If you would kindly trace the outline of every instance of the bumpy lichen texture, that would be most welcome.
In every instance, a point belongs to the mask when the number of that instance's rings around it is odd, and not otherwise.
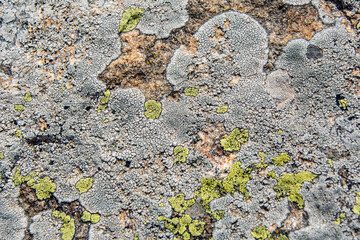
[[[241,162],[237,162],[233,164],[229,170],[229,175],[222,180],[211,178],[201,178],[201,184],[200,190],[195,192],[195,196],[201,198],[203,206],[205,207],[207,212],[211,214],[210,206],[210,202],[215,199],[223,196],[229,193],[233,193],[237,190],[243,194],[245,199],[249,199],[249,193],[246,187],[247,182],[252,179],[252,176],[250,175],[251,169],[241,169]]]
[[[352,210],[354,213],[360,215],[360,192],[357,192],[356,195],[355,199],[356,201],[356,206],[355,204]]]
[[[31,187],[31,188],[35,189],[37,198],[40,200],[44,200],[45,199],[50,198],[52,193],[55,192],[56,188],[56,184],[52,182],[52,180],[47,176],[43,177],[45,178],[40,178],[36,180],[36,184],[35,182]]]
[[[19,112],[21,112],[25,110],[25,106],[24,106],[21,104],[16,104],[18,105],[14,105],[14,109]]]
[[[180,146],[176,146],[174,149],[174,162],[177,163],[181,163],[185,162],[189,152],[188,148]]]
[[[265,226],[260,226],[256,228],[251,231],[251,234],[255,239],[264,240],[269,237],[270,237],[271,234],[270,233],[266,228]]]
[[[25,102],[29,102],[32,101],[32,97],[30,92],[26,93],[24,96],[24,100]]]
[[[231,133],[230,135],[226,136],[224,136],[224,138],[220,140],[221,146],[225,151],[236,151],[240,150],[242,144],[248,141],[248,130],[244,129],[239,130],[239,128],[235,128]]]
[[[171,198],[170,198],[169,202],[171,206],[172,206],[175,211],[182,213],[184,213],[187,208],[191,206],[195,203],[195,200],[193,199],[185,200],[185,198],[184,194],[181,193],[177,195]]]
[[[120,21],[119,33],[123,32],[127,32],[133,30],[139,22],[142,14],[146,11],[143,9],[138,8],[134,9],[132,9],[130,8],[125,10]]]
[[[144,114],[147,118],[154,119],[159,118],[162,109],[161,107],[161,103],[154,100],[149,100],[145,102],[145,106],[146,112],[145,110]]]
[[[75,186],[78,190],[80,194],[81,194],[89,190],[91,187],[93,183],[93,179],[91,178],[83,178],[81,179],[77,182]]]
[[[62,235],[62,239],[65,240],[72,240],[75,233],[75,221],[68,215],[67,215],[63,212],[60,213],[58,210],[54,210],[56,211],[53,211],[52,216],[59,219],[63,222],[63,226],[62,224],[60,231]]]
[[[227,112],[229,107],[227,104],[223,106],[217,108],[216,112],[219,114],[222,114]]]
[[[304,206],[304,202],[302,196],[299,191],[302,186],[303,182],[310,182],[318,176],[315,175],[308,171],[306,171],[295,174],[284,173],[280,179],[278,180],[278,184],[274,188],[274,190],[278,192],[277,197],[279,198],[282,196],[288,196],[289,201],[290,201],[296,204],[301,210]]]
[[[290,161],[290,157],[288,153],[282,153],[278,156],[271,159],[273,160],[272,162],[275,166],[280,165],[282,166]]]
[[[84,222],[90,222],[94,224],[98,223],[100,220],[100,215],[96,213],[92,214],[88,211],[84,211],[82,217],[81,215],[81,220]]]
[[[104,92],[104,96],[101,98],[100,103],[97,109],[98,111],[99,112],[100,112],[106,109],[107,105],[109,101],[110,95],[110,91],[108,90]]]
[[[195,86],[197,87],[193,87],[187,88],[185,89],[184,92],[186,96],[190,96],[194,97],[198,95],[199,87],[200,86]]]
[[[18,129],[18,130],[15,131],[15,136],[16,136],[20,139],[22,139],[23,138],[22,133],[22,131]]]
[[[203,233],[205,224],[204,222],[197,220],[193,220],[189,215],[185,214],[181,217],[167,218],[161,215],[158,219],[158,221],[164,221],[165,223],[165,228],[166,228],[171,231],[175,234],[177,234],[181,235],[184,239],[188,239],[192,236],[196,237],[201,235]]]

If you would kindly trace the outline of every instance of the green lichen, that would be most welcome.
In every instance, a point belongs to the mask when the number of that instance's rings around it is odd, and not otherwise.
[[[81,194],[89,190],[91,187],[93,183],[93,179],[91,178],[83,178],[81,179],[77,182],[75,186],[78,190],[80,194]]]
[[[204,222],[197,220],[193,220],[190,216],[185,214],[186,215],[180,216],[182,217],[167,218],[163,216],[158,217],[158,221],[163,221],[165,224],[165,228],[166,228],[171,231],[175,234],[181,235],[183,239],[190,239],[191,236],[195,236],[195,237],[199,236],[203,233],[205,224]]]
[[[261,162],[259,164],[255,165],[256,168],[260,170],[261,170],[267,167],[268,165],[269,164],[264,164],[265,158],[266,158],[266,154],[264,152],[260,152],[258,153],[261,158]]]
[[[33,184],[32,183],[31,188],[35,189],[37,198],[40,200],[46,199],[50,198],[52,193],[55,192],[56,188],[56,184],[52,182],[52,180],[47,176],[43,177],[45,178],[40,178],[35,181],[37,182]]]
[[[19,112],[21,112],[25,110],[25,106],[24,106],[21,104],[16,104],[15,106],[14,104],[14,109]]]
[[[15,132],[15,136],[16,136],[20,139],[22,139],[23,138],[22,133],[22,131],[20,130],[16,130]]]
[[[139,240],[138,233],[135,233],[134,238],[134,240]]]
[[[30,92],[26,93],[24,96],[24,100],[25,102],[29,102],[32,101],[32,97]]]
[[[66,86],[67,85],[63,84],[62,83],[61,88],[63,91],[66,90]]]
[[[283,130],[279,129],[277,133],[279,135],[283,133]]]
[[[193,220],[189,225],[189,232],[191,236],[193,236],[197,237],[201,235],[204,231],[204,229],[205,223],[201,221],[197,220]]]
[[[219,220],[223,218],[225,213],[223,212],[225,211],[215,211],[211,213],[211,215],[215,220]]]
[[[279,193],[277,195],[278,199],[283,196],[288,196],[289,201],[290,201],[296,204],[301,210],[304,206],[304,202],[302,196],[299,191],[302,186],[304,182],[311,182],[315,177],[316,179],[316,175],[308,171],[306,171],[295,174],[284,173],[280,179],[278,179],[278,184],[273,189]]]
[[[252,230],[251,235],[256,239],[264,240],[269,237],[271,236],[270,232],[267,230],[265,226],[260,226]]]
[[[4,152],[0,152],[0,160],[3,160],[4,158]]]
[[[177,145],[174,149],[174,162],[177,163],[181,163],[185,162],[188,155],[189,151],[186,147],[178,146]]]
[[[328,159],[328,162],[331,168],[335,168],[334,167],[333,163],[331,159]]]
[[[341,223],[341,219],[343,219],[347,216],[346,215],[345,213],[340,213],[338,218],[333,222],[338,225]]]
[[[122,17],[120,21],[119,33],[123,32],[127,32],[133,30],[139,22],[142,15],[145,11],[146,10],[138,8],[134,9],[128,8],[123,13]]]
[[[170,198],[169,202],[173,209],[177,212],[184,213],[187,208],[191,206],[195,203],[195,200],[193,199],[185,200],[185,195],[181,193],[177,195],[171,198]]]
[[[222,114],[227,112],[229,107],[228,104],[225,105],[217,108],[216,112],[219,114]]]
[[[68,214],[67,216],[64,212],[60,213],[58,210],[54,210],[56,211],[53,211],[52,216],[61,220],[63,223],[61,227],[60,231],[62,235],[62,239],[65,240],[72,240],[75,233],[75,226],[74,219],[72,219]]]
[[[229,175],[222,180],[220,180],[213,178],[201,178],[201,185],[200,190],[195,192],[195,197],[200,197],[202,201],[202,204],[205,208],[208,213],[211,213],[210,206],[210,202],[214,199],[224,196],[229,193],[233,193],[237,190],[243,194],[245,199],[249,199],[249,194],[247,188],[246,190],[246,185],[249,180],[253,177],[250,175],[251,169],[247,169],[245,170],[240,167],[242,163],[237,162],[231,166],[229,170]]]
[[[33,171],[32,171],[28,174],[26,176],[22,176],[20,173],[20,172],[19,168],[15,173],[13,179],[14,185],[16,186],[21,184],[25,182],[29,186],[31,187],[32,186],[35,184],[35,180],[33,179],[40,173]]]
[[[348,101],[344,99],[339,99],[341,100],[338,100],[341,105],[342,109],[345,110],[347,109],[347,105]]]
[[[242,144],[248,141],[248,130],[244,129],[239,130],[238,128],[235,128],[228,137],[226,134],[223,139],[220,140],[221,146],[225,151],[236,151],[240,150]]]
[[[271,159],[273,160],[272,163],[276,166],[280,165],[283,166],[286,162],[287,164],[290,160],[290,155],[287,153],[282,153],[278,156]]]
[[[84,211],[82,216],[81,219],[84,222],[90,222],[94,224],[98,223],[100,220],[100,215],[96,213],[94,214],[92,214],[88,211]]]
[[[146,112],[145,110],[144,114],[147,118],[154,119],[159,118],[162,109],[161,107],[161,103],[159,103],[154,100],[148,100],[147,102],[146,100],[145,106]]]
[[[104,96],[100,99],[100,104],[97,109],[98,112],[100,112],[106,109],[108,102],[109,102],[110,92],[109,90],[108,90],[104,92]]]
[[[199,86],[195,86],[195,87],[186,88],[184,91],[185,95],[188,96],[192,96],[194,97],[198,95]]]
[[[268,174],[268,176],[272,178],[277,179],[276,175],[274,171],[270,171]]]
[[[164,203],[159,203],[158,206],[160,207],[164,207]]]
[[[356,25],[356,29],[360,30],[360,19]]]
[[[354,213],[360,215],[360,192],[356,192],[356,198],[355,196],[356,204],[356,206],[355,204],[352,210]]]

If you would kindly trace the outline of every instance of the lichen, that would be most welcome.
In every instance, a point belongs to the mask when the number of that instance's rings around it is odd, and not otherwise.
[[[138,240],[139,239],[138,234],[139,233],[135,233],[134,238],[134,240]]]
[[[220,140],[221,146],[225,151],[236,151],[240,150],[242,144],[248,141],[248,130],[244,129],[239,130],[239,128],[235,128],[228,137],[226,134],[223,139]]]
[[[211,215],[215,220],[219,220],[223,218],[225,213],[224,211],[215,211],[211,213]]]
[[[222,114],[227,112],[229,107],[228,104],[223,105],[225,106],[218,107],[216,111],[218,114]]]
[[[347,105],[348,101],[344,99],[340,99],[339,102],[340,103],[343,110],[347,110]]]
[[[195,87],[186,88],[184,91],[185,95],[188,96],[192,96],[194,97],[198,95],[199,86],[195,86]]]
[[[64,212],[60,213],[58,210],[54,210],[56,211],[53,211],[52,216],[61,220],[63,223],[61,227],[60,231],[62,235],[62,239],[65,240],[72,240],[75,233],[75,224],[74,219],[72,219],[68,214],[67,216]]]
[[[334,167],[333,163],[331,159],[328,159],[328,162],[331,168],[335,168]]]
[[[84,222],[90,222],[94,224],[98,223],[100,220],[100,215],[96,213],[92,214],[88,211],[84,211],[82,216],[81,219]]]
[[[33,186],[35,182],[34,178],[40,173],[33,171],[32,171],[28,174],[26,176],[22,176],[20,173],[20,172],[19,168],[15,173],[13,179],[14,185],[16,186],[21,184],[25,182],[29,187]]]
[[[98,112],[100,112],[106,109],[109,99],[110,95],[110,91],[108,90],[104,92],[104,96],[100,99],[100,104],[97,109]]]
[[[278,179],[278,184],[274,188],[274,190],[278,192],[277,196],[278,200],[281,196],[288,196],[289,201],[290,201],[296,204],[301,210],[304,206],[304,202],[302,196],[299,191],[305,181],[310,182],[318,176],[315,175],[308,171],[305,171],[295,174],[284,173],[280,179]]]
[[[15,106],[14,104],[14,109],[19,112],[21,112],[25,110],[25,106],[24,106],[21,104],[16,104]]]
[[[120,19],[119,33],[123,32],[127,32],[133,30],[139,22],[142,15],[145,11],[146,10],[138,8],[134,9],[128,8],[123,13],[121,20]]]
[[[189,152],[188,148],[180,146],[176,146],[174,149],[174,162],[177,163],[181,163],[185,162]]]
[[[52,180],[47,176],[43,177],[45,178],[40,178],[36,180],[36,183],[32,184],[30,187],[34,189],[35,189],[37,198],[40,200],[47,199],[51,197],[51,193],[55,192],[56,188],[56,184],[52,182]]]
[[[277,132],[278,136],[279,135],[283,133],[283,130],[279,129]]]
[[[165,224],[165,228],[171,231],[175,234],[177,234],[181,235],[183,239],[188,239],[192,236],[196,237],[201,235],[203,233],[205,224],[204,222],[197,220],[193,220],[189,215],[185,214],[180,217],[168,218],[164,216],[160,216],[158,217],[158,221],[163,221]]]
[[[0,152],[0,160],[3,160],[4,158],[4,152]]]
[[[278,156],[271,159],[273,160],[272,162],[275,166],[279,165],[283,166],[284,164],[289,162],[290,161],[290,157],[288,153],[282,153]]]
[[[177,195],[171,198],[170,198],[169,202],[173,209],[177,212],[184,213],[187,208],[191,206],[195,203],[195,200],[193,199],[185,200],[185,195],[181,193]]]
[[[32,101],[32,97],[30,92],[26,93],[24,96],[24,100],[25,102],[29,102]]]
[[[91,187],[93,183],[93,179],[91,178],[83,178],[81,179],[77,182],[75,186],[78,190],[80,194],[81,194],[89,190]]]
[[[271,236],[270,232],[267,230],[265,226],[260,226],[256,228],[251,231],[251,235],[256,239],[264,240],[269,237]]]
[[[360,215],[360,192],[356,192],[356,198],[355,196],[356,204],[356,206],[355,204],[352,210],[354,213]]]
[[[259,164],[255,165],[256,168],[260,170],[261,170],[267,167],[268,165],[269,164],[264,164],[265,159],[266,155],[264,152],[260,152],[258,153],[261,158],[261,162]]]
[[[148,100],[147,102],[146,100],[145,106],[146,112],[145,110],[144,114],[147,118],[154,119],[159,118],[162,108],[161,109],[161,105],[160,101],[159,103],[154,100]]]
[[[243,194],[245,199],[249,199],[249,193],[246,187],[247,182],[252,179],[252,176],[250,175],[251,169],[241,169],[241,162],[237,162],[231,166],[229,170],[229,175],[222,180],[220,180],[213,178],[201,178],[201,185],[200,190],[195,192],[195,197],[200,197],[203,205],[208,213],[211,213],[210,206],[210,202],[214,199],[219,198],[229,193],[234,193],[237,189]]]
[[[23,138],[22,133],[22,131],[18,129],[18,130],[15,131],[15,136],[16,136],[20,139],[22,139]]]

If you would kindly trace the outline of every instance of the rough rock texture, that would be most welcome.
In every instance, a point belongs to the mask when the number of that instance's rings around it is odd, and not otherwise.
[[[359,77],[359,7],[356,1],[225,1],[221,0],[203,1],[80,1],[48,2],[32,0],[2,1],[0,10],[0,149],[0,239],[201,239],[337,239],[358,239],[360,206],[359,171],[360,134]],[[119,34],[119,20],[127,7],[138,7],[146,10],[135,30]],[[55,192],[45,199],[39,200],[35,191],[47,190],[47,185],[34,185],[37,179],[47,177],[56,185]],[[159,117],[147,118],[145,104],[149,100],[156,100],[161,106]],[[86,222],[82,216],[84,211],[101,216],[98,223]],[[76,185],[83,178],[92,178],[92,185],[80,192]],[[187,151],[180,162],[175,158],[176,147]],[[226,105],[226,111],[217,111]]]

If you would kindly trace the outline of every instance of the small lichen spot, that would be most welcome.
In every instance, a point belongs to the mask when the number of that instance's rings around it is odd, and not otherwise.
[[[273,160],[272,163],[276,166],[280,165],[283,166],[286,162],[287,164],[290,160],[290,157],[288,153],[282,153],[278,156],[271,159]]]
[[[26,93],[24,96],[24,100],[25,102],[29,102],[32,101],[32,97],[30,92]]]
[[[121,20],[120,19],[119,33],[123,32],[127,32],[133,30],[139,22],[142,15],[145,11],[146,10],[138,8],[134,9],[128,8],[123,13]]]
[[[161,107],[161,103],[157,102],[154,100],[149,100],[145,103],[145,107],[146,111],[145,110],[144,114],[147,118],[154,119],[159,118],[162,109]]]
[[[25,107],[23,105],[19,104],[15,105],[14,104],[14,109],[19,112],[21,112],[25,110]]]
[[[176,146],[174,149],[174,162],[177,163],[181,163],[185,162],[189,152],[188,148],[180,146]]]
[[[77,182],[75,186],[78,190],[80,194],[81,194],[89,190],[91,187],[93,183],[93,179],[91,178],[83,178],[81,179]]]
[[[194,97],[198,95],[199,86],[195,86],[195,87],[186,88],[184,91],[185,95],[188,96],[192,96]]]
[[[260,226],[252,230],[251,235],[256,239],[263,240],[267,239],[271,235],[269,231],[267,230],[265,226]]]
[[[225,151],[236,151],[240,150],[242,144],[248,141],[248,130],[244,129],[239,130],[238,128],[237,128],[233,130],[229,136],[224,136],[224,138],[220,140],[221,146]]]
[[[37,179],[36,183],[35,183],[30,187],[36,190],[36,195],[39,200],[47,199],[50,198],[52,193],[55,192],[56,188],[56,184],[52,182],[52,180],[47,176],[43,177],[45,178],[41,178]]]
[[[223,114],[227,112],[229,107],[228,104],[225,105],[217,108],[216,112],[219,114]]]

